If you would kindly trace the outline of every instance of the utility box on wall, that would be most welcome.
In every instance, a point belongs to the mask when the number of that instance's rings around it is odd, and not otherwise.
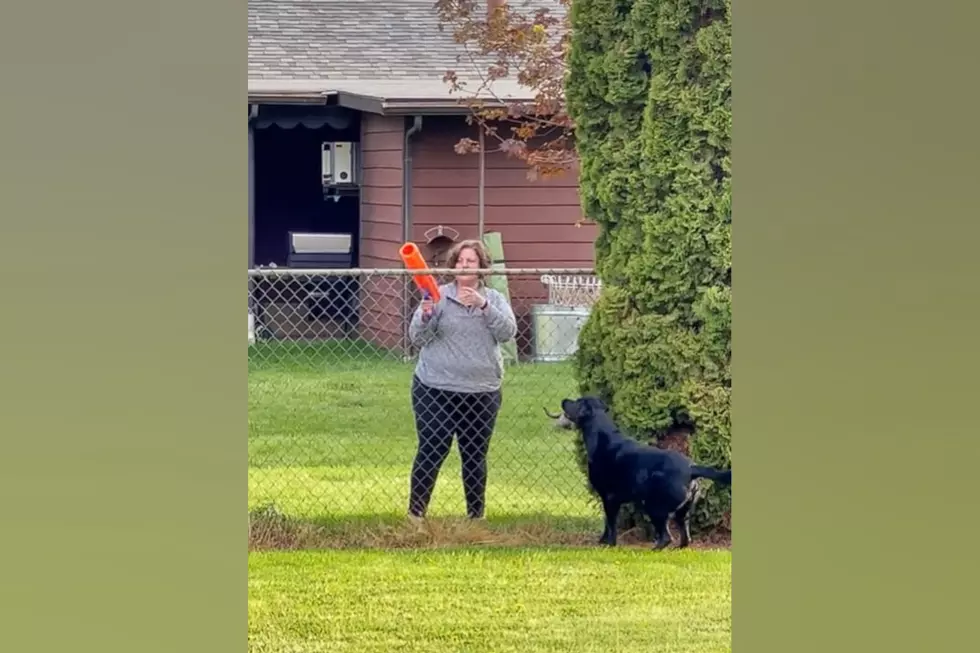
[[[336,142],[323,142],[321,146],[321,180],[324,188],[343,188],[356,187],[358,183],[358,169],[357,144],[353,142],[338,141]]]

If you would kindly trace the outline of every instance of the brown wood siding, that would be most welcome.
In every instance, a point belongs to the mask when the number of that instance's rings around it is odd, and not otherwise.
[[[402,238],[402,212],[404,136],[404,118],[364,114],[361,123],[361,201],[360,268],[401,268],[398,251]],[[402,314],[403,302],[401,289],[404,282],[400,277],[371,275],[362,277],[360,295],[360,313],[361,336],[371,343],[390,350],[401,351],[404,331]]]
[[[486,156],[484,206],[485,230],[501,232],[508,267],[591,267],[594,263],[594,243],[598,227],[590,223],[575,226],[581,217],[577,170],[551,179],[528,180],[525,163],[498,152],[490,152]],[[463,239],[477,236],[479,169],[478,155],[459,155],[453,147],[461,137],[476,137],[476,126],[465,125],[465,119],[452,117],[426,117],[421,133],[415,136],[412,174],[413,238],[420,242],[426,229],[442,224],[457,229]]]
[[[484,206],[485,230],[501,232],[507,267],[512,268],[561,268],[594,266],[594,244],[598,227],[591,223],[576,224],[582,216],[578,191],[578,170],[570,171],[556,178],[528,180],[526,164],[498,152],[490,152],[486,156]],[[463,118],[426,117],[421,132],[414,137],[412,179],[413,239],[423,247],[424,231],[439,225],[455,228],[462,239],[475,238],[478,230],[479,164],[477,154],[459,155],[453,147],[463,137],[477,138],[476,126],[467,126]],[[524,350],[529,340],[528,328],[530,305],[547,301],[547,288],[540,282],[540,275],[510,278],[510,291],[514,309],[522,326],[518,339]]]

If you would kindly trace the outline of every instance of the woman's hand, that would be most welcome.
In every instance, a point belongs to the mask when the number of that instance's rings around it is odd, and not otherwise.
[[[475,289],[470,287],[461,287],[458,292],[458,297],[459,301],[468,307],[473,308],[485,308],[487,303],[487,299]]]
[[[430,299],[426,293],[421,303],[421,318],[423,323],[428,322],[432,315],[433,311],[434,305],[431,299]]]

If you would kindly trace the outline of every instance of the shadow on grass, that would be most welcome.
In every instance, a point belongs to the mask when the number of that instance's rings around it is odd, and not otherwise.
[[[473,546],[488,547],[595,547],[602,527],[600,519],[584,518],[563,518],[545,514],[495,518],[476,522],[462,517],[437,517],[414,522],[401,515],[357,515],[336,519],[302,520],[284,515],[273,506],[265,506],[249,512],[249,550],[290,550],[362,548],[393,549],[441,548]],[[650,547],[649,543],[638,530],[620,532],[619,543],[623,546]],[[726,548],[730,543],[729,539],[724,534],[695,540],[694,548]]]

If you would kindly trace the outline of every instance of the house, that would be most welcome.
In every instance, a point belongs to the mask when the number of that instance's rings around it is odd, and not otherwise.
[[[469,111],[443,80],[446,70],[456,69],[465,77],[467,68],[456,59],[463,51],[439,26],[432,0],[248,0],[249,267],[287,264],[290,232],[321,232],[351,234],[353,268],[402,268],[397,249],[405,240],[418,243],[430,264],[437,267],[451,242],[494,230],[502,235],[507,267],[542,268],[592,267],[596,226],[576,224],[582,216],[574,172],[555,179],[528,181],[524,164],[499,153],[459,155],[453,145],[463,136],[478,138],[478,129],[465,121]],[[394,348],[405,348],[405,317],[416,299],[392,279],[372,279],[361,279],[358,322],[361,337]],[[335,142],[354,142],[357,154],[357,184],[341,193],[325,193],[321,177],[321,145]],[[540,281],[512,281],[511,291],[518,315],[526,315],[529,302],[544,301]],[[527,90],[514,83],[502,82],[494,88],[498,96],[529,100]]]

